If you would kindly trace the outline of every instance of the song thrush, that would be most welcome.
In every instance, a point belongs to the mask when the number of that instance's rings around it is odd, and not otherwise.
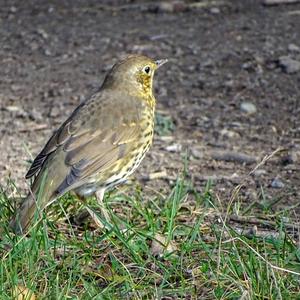
[[[97,92],[77,107],[70,116],[51,137],[41,152],[35,159],[26,175],[26,179],[34,176],[34,181],[31,188],[31,192],[22,203],[10,225],[16,233],[22,233],[26,231],[37,209],[43,209],[65,193],[72,190],[81,197],[86,197],[95,194],[98,201],[101,206],[105,190],[123,182],[134,172],[149,149],[153,139],[154,113],[156,101],[153,92],[153,76],[156,69],[168,60],[159,60],[155,61],[145,56],[139,55],[131,55],[114,65],[107,75],[102,85]]]

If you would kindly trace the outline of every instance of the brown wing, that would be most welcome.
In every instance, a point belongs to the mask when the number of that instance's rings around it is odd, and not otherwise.
[[[79,105],[71,115],[51,137],[43,149],[37,156],[34,160],[30,168],[26,174],[25,177],[27,179],[31,178],[33,176],[38,174],[44,164],[52,153],[56,151],[59,146],[62,145],[69,135],[72,135],[71,129],[72,119],[80,110],[80,108],[84,106],[84,102],[83,104]],[[75,134],[76,130],[74,130]]]
[[[56,181],[61,183],[57,188],[57,194],[62,194],[76,186],[77,187],[93,174],[99,174],[108,169],[118,161],[128,155],[136,144],[135,142],[139,137],[142,130],[139,124],[140,114],[143,108],[142,102],[138,99],[126,97],[122,100],[122,95],[114,94],[107,95],[103,94],[96,94],[93,98],[76,109],[71,116],[50,139],[44,148],[34,161],[26,176],[28,178],[36,174],[39,175],[46,166],[49,159],[60,159],[64,156],[64,161],[60,162],[68,169],[67,175]],[[62,151],[65,155],[59,155]]]

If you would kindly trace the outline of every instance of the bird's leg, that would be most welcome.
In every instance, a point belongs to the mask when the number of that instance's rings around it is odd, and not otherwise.
[[[107,210],[104,205],[103,200],[105,192],[104,188],[95,192],[95,195],[98,203],[100,207],[101,213],[106,223],[110,223],[110,218]],[[84,205],[86,209],[88,214],[90,215],[98,227],[102,229],[107,228],[99,218],[95,212],[87,206],[84,197],[83,197],[76,193],[76,195]],[[76,224],[80,224],[84,222],[82,221],[87,218],[86,212],[84,212],[75,217],[75,222]]]
[[[86,200],[83,196],[78,193],[74,192],[74,193],[76,196],[84,206],[87,209],[83,211],[82,211],[78,214],[74,216],[74,220],[75,224],[80,225],[82,225],[91,214],[92,211],[86,206]]]
[[[102,213],[104,217],[105,221],[110,223],[111,220],[107,210],[103,202],[104,195],[105,193],[105,189],[103,188],[101,189],[96,191],[95,194],[97,201],[100,207]]]
[[[110,223],[110,218],[106,208],[105,207],[103,201],[104,196],[105,192],[105,190],[104,188],[95,192],[95,195],[98,203],[100,207],[101,213],[103,215],[105,222],[106,223]],[[108,228],[109,226],[104,225],[97,215],[93,210],[86,206],[86,208],[88,212],[98,227],[102,229],[104,228]]]

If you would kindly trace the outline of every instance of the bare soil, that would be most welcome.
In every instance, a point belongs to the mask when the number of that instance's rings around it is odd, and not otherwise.
[[[91,94],[101,83],[108,69],[121,57],[129,53],[142,53],[155,58],[169,58],[170,62],[156,74],[155,87],[159,113],[164,116],[171,116],[176,128],[168,136],[156,135],[152,150],[139,169],[136,176],[147,190],[161,190],[173,183],[184,167],[184,157],[188,158],[189,173],[198,191],[203,191],[208,179],[212,179],[214,192],[225,206],[228,202],[233,188],[240,183],[245,183],[240,193],[240,200],[246,204],[276,201],[275,210],[294,207],[296,216],[299,211],[300,171],[300,70],[296,69],[300,58],[300,5],[263,6],[260,1],[208,1],[203,8],[198,2],[186,1],[181,4],[137,1],[34,1],[1,0],[0,6],[0,182],[4,190],[10,177],[23,192],[26,188],[24,175],[29,166],[29,160],[36,155],[54,130],[84,98]],[[251,176],[246,176],[263,158],[279,148],[286,149],[271,158]],[[293,60],[288,67],[282,63],[283,55]],[[255,105],[248,112],[241,108],[246,102]],[[157,172],[160,178],[153,179]]]

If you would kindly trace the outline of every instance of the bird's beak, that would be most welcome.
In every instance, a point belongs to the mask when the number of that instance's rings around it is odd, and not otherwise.
[[[168,59],[162,59],[160,60],[156,60],[155,62],[157,66],[157,68],[161,67],[163,65],[168,62]]]

